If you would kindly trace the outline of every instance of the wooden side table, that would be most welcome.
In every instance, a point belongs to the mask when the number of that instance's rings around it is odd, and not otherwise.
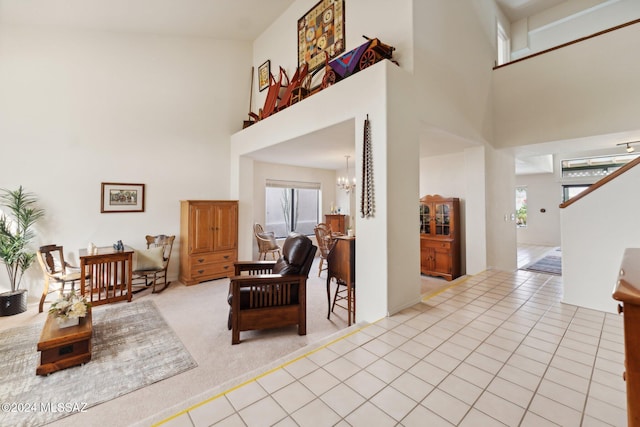
[[[125,245],[125,251],[117,251],[111,247],[99,247],[95,253],[88,254],[86,249],[79,249],[80,268],[83,273],[80,278],[81,294],[89,300],[93,306],[125,300],[130,302],[132,298],[132,269],[133,249]]]
[[[79,325],[65,328],[59,328],[56,320],[52,315],[48,315],[36,349],[41,352],[41,360],[39,365],[36,370],[36,374],[41,375],[45,375],[63,369],[85,363],[91,360],[91,351],[92,321],[91,310],[88,310],[87,314],[84,318],[80,318]]]

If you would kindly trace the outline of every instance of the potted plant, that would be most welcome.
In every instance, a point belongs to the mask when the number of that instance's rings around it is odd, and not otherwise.
[[[26,311],[27,305],[27,289],[20,289],[20,285],[23,274],[34,262],[36,254],[29,246],[34,236],[33,226],[44,214],[44,210],[37,207],[37,200],[34,194],[26,192],[21,185],[18,190],[12,191],[4,189],[0,190],[0,261],[6,265],[11,291],[0,294],[0,316],[14,315]]]

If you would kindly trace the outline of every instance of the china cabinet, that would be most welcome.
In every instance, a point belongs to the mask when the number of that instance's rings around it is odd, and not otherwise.
[[[453,280],[461,275],[461,259],[459,227],[460,217],[460,203],[458,198],[446,198],[436,195],[427,195],[420,199],[420,248],[421,274],[443,277],[447,280]]]

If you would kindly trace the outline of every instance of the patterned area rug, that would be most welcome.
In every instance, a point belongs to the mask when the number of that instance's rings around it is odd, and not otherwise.
[[[521,269],[524,270],[549,274],[558,275],[562,275],[562,257],[557,255],[547,255],[541,259],[530,264]]]
[[[93,314],[92,360],[86,364],[55,372],[47,376],[37,376],[35,372],[41,357],[36,348],[43,324],[24,326],[0,332],[0,392],[2,408],[0,412],[0,426],[35,426],[45,424],[196,367],[195,361],[151,301],[136,303],[124,303],[111,307],[97,307]],[[7,412],[6,404],[15,404]]]

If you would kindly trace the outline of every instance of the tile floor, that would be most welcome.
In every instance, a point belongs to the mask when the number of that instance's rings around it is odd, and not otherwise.
[[[357,326],[348,334],[231,389],[210,397],[161,422],[165,426],[427,426],[626,426],[626,403],[625,384],[621,377],[624,359],[622,318],[612,313],[605,313],[560,303],[561,277],[523,271],[486,271],[468,279],[400,313],[367,326]]]

